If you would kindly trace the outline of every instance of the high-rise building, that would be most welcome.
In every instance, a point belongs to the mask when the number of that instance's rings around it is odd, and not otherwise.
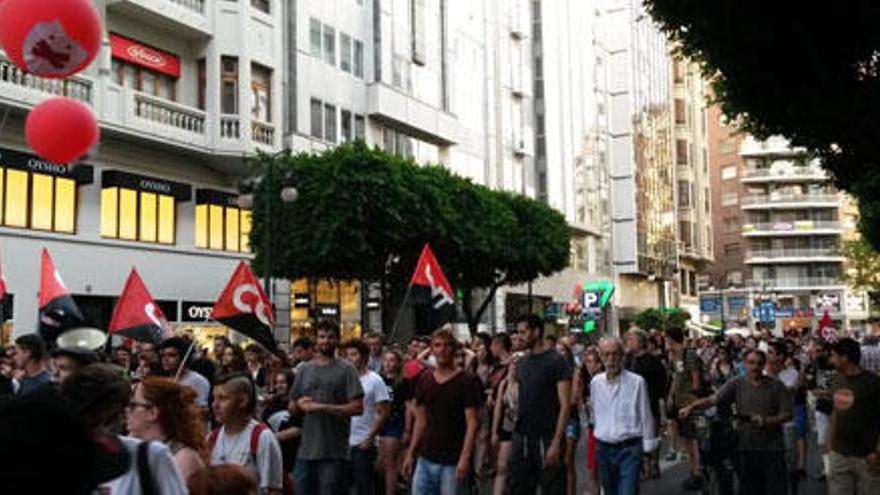
[[[827,175],[803,149],[794,148],[784,139],[775,137],[761,142],[747,136],[739,152],[747,164],[739,179],[749,194],[741,198],[740,207],[743,216],[742,235],[746,241],[745,262],[748,267],[748,284],[755,322],[781,335],[785,331],[813,328],[818,317],[827,310],[833,319],[844,322],[846,318],[846,285],[843,279],[844,256],[841,251],[843,229],[842,209],[847,198],[834,188]]]
[[[609,61],[608,74],[612,240],[613,264],[617,282],[618,321],[623,330],[638,311],[653,307],[666,307],[675,304],[676,281],[678,277],[678,256],[675,194],[674,130],[673,125],[671,64],[666,40],[637,0],[610,1],[605,20]]]
[[[712,197],[710,183],[708,136],[708,110],[707,85],[701,75],[699,65],[676,56],[672,62],[674,137],[674,152],[676,169],[676,208],[679,256],[678,306],[688,311],[694,319],[699,315],[698,278],[706,269],[713,259],[713,246]]]
[[[11,299],[4,317],[13,319],[16,335],[36,329],[40,250],[48,247],[62,276],[91,325],[106,327],[115,301],[132,266],[136,267],[167,317],[179,328],[199,329],[202,338],[222,329],[206,323],[215,298],[238,262],[249,258],[250,211],[236,205],[234,179],[249,173],[243,158],[260,150],[272,153],[281,149],[282,108],[283,22],[286,1],[272,0],[217,2],[198,0],[94,0],[104,24],[103,43],[97,59],[85,71],[66,80],[45,80],[24,73],[0,55],[0,246]],[[55,94],[73,97],[92,107],[101,128],[100,147],[79,165],[66,167],[45,162],[29,152],[23,134],[25,111]]]

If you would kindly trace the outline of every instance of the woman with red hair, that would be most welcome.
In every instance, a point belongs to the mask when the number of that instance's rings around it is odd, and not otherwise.
[[[203,419],[196,403],[196,391],[190,387],[182,385],[168,378],[149,376],[136,385],[128,408],[127,425],[130,435],[145,440],[162,442],[168,446],[174,455],[177,466],[184,480],[206,465],[207,453],[206,436]]]

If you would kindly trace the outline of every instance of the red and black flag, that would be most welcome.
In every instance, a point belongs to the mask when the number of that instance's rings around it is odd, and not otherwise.
[[[455,300],[454,293],[433,252],[427,243],[423,249],[409,285],[413,293],[413,299],[418,307],[427,308],[427,315],[421,317],[417,308],[417,327],[428,332],[432,332],[447,323],[453,320],[455,313]]]
[[[108,330],[110,334],[116,334],[139,341],[157,343],[171,335],[167,320],[163,312],[153,299],[134,267],[127,280],[122,293],[114,309]]]
[[[64,284],[47,250],[44,248],[42,252],[41,265],[41,274],[39,296],[39,315],[38,332],[50,347],[54,347],[56,338],[65,330],[82,326],[83,322],[83,317],[81,312],[70,293]]]
[[[212,312],[212,319],[225,325],[251,338],[272,352],[276,351],[276,343],[273,331],[275,324],[275,318],[271,303],[251,270],[244,262],[240,262],[228,283],[216,302]]]

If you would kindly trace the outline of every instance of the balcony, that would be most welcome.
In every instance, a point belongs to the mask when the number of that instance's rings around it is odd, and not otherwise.
[[[206,8],[206,0],[108,0],[108,10],[135,19],[140,23],[148,24],[184,37],[193,39],[210,37],[213,33]]]
[[[742,183],[760,183],[773,182],[788,183],[811,182],[820,182],[828,180],[828,176],[821,168],[811,167],[796,167],[774,168],[746,168],[742,174]]]
[[[271,148],[275,147],[276,137],[275,127],[271,124],[256,121],[252,121],[251,126],[251,138],[254,143],[261,145],[267,146]]]
[[[834,194],[770,194],[768,195],[754,195],[743,197],[741,203],[743,210],[773,209],[792,209],[815,208],[838,208],[840,205],[840,199],[838,195]]]
[[[806,153],[804,149],[792,148],[787,140],[781,137],[775,136],[765,140],[756,140],[753,136],[748,136],[742,144],[740,150],[740,155],[746,157],[777,156],[802,156]]]
[[[206,151],[210,145],[207,132],[207,116],[204,111],[113,84],[107,84],[104,94],[103,115],[99,118],[102,127],[127,133],[134,136],[172,144],[199,151]]]
[[[824,276],[817,277],[801,277],[781,278],[753,279],[748,281],[748,286],[753,289],[764,291],[809,290],[844,290],[846,286],[845,282],[838,277]]]
[[[744,224],[742,227],[742,237],[771,237],[794,236],[817,235],[840,235],[842,231],[841,223],[836,221],[825,221],[801,220],[800,221]]]
[[[57,96],[67,96],[91,105],[93,104],[93,82],[89,79],[80,76],[76,76],[62,80],[40,78],[23,72],[8,59],[0,54],[0,100],[7,104],[28,109],[50,97]]]
[[[835,248],[778,248],[776,249],[768,249],[750,250],[746,255],[745,263],[750,264],[802,263],[826,262],[829,263],[843,263],[845,258],[839,250]]]
[[[442,110],[402,92],[384,83],[373,83],[368,86],[368,111],[370,119],[404,132],[421,140],[441,146],[446,146],[462,142],[465,138],[465,131],[454,116]]]

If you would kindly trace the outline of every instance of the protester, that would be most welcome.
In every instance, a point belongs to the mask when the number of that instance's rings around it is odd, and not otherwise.
[[[747,350],[745,356],[746,376],[731,380],[712,396],[698,400],[680,410],[681,417],[686,418],[696,409],[701,409],[719,404],[734,404],[738,415],[742,419],[738,426],[738,471],[740,482],[740,494],[785,494],[786,484],[785,446],[782,426],[792,418],[791,396],[786,391],[781,381],[763,374],[766,364],[766,355],[760,350]]]
[[[363,414],[364,408],[363,400],[364,392],[358,373],[349,362],[335,357],[339,334],[339,323],[322,319],[316,326],[316,354],[314,358],[299,365],[291,392],[291,413],[304,413],[301,443],[294,471],[295,492],[302,494],[334,495],[343,489],[344,475],[343,463],[348,460],[349,453],[350,417]]]
[[[590,478],[590,483],[591,493],[598,494],[600,490],[598,474],[598,464],[596,454],[597,445],[595,435],[595,423],[591,399],[591,382],[594,377],[605,371],[600,352],[597,347],[588,347],[584,352],[583,363],[579,370],[581,377],[583,403],[587,417],[587,443],[586,447],[587,459],[587,467]],[[578,392],[573,390],[573,394]]]
[[[193,388],[197,394],[196,404],[207,412],[211,384],[205,377],[187,367],[189,362],[184,360],[190,348],[189,342],[181,337],[172,337],[160,343],[160,352],[162,368],[166,375],[176,379],[179,383]]]
[[[626,338],[627,353],[624,362],[624,366],[627,370],[637,374],[644,379],[648,388],[649,401],[655,426],[660,425],[660,403],[667,390],[667,371],[660,358],[648,352],[648,334],[643,330],[636,328],[628,332]],[[647,462],[643,463],[643,477],[650,479],[660,478],[659,453],[659,448],[649,454]]]
[[[113,349],[112,358],[113,363],[116,364],[125,370],[130,376],[135,370],[136,364],[133,359],[132,351],[124,345],[119,345]]]
[[[516,424],[514,433],[509,481],[508,486],[512,494],[533,494],[539,487],[544,495],[563,494],[566,490],[565,447],[565,433],[571,410],[572,368],[544,336],[544,323],[537,315],[526,315],[517,319],[516,329],[528,352],[518,359],[516,366],[519,387]]]
[[[275,373],[273,395],[268,401],[264,408],[261,416],[264,423],[268,424],[276,434],[281,450],[284,470],[285,474],[292,472],[295,462],[300,440],[302,425],[302,413],[291,414],[289,407],[289,394],[294,381],[294,374],[292,370],[281,370]]]
[[[189,495],[259,495],[257,480],[248,470],[238,465],[225,464],[214,466],[206,467],[193,474],[188,481]]]
[[[606,494],[635,495],[639,490],[642,453],[649,453],[656,449],[658,444],[650,404],[647,384],[641,376],[623,369],[624,347],[619,338],[605,337],[600,340],[599,348],[607,370],[591,379],[590,399],[594,418],[599,480]]]
[[[403,474],[407,477],[412,476],[412,495],[444,495],[458,493],[466,486],[471,468],[472,457],[479,421],[479,410],[483,402],[482,387],[478,379],[455,364],[454,356],[459,345],[451,331],[442,328],[431,336],[431,352],[436,362],[436,367],[420,376],[415,389],[415,404],[413,408],[415,420],[413,437],[403,464]]]
[[[830,471],[828,475],[830,495],[871,495],[880,493],[880,425],[877,408],[880,403],[880,378],[860,367],[861,355],[859,344],[851,339],[845,337],[832,346],[831,355],[832,361],[838,372],[832,390],[834,408],[830,440]]]
[[[166,495],[186,494],[186,488],[169,448],[159,441],[141,441],[131,437],[115,436],[122,423],[125,410],[133,406],[130,401],[131,388],[123,370],[115,365],[97,363],[81,368],[60,386],[60,394],[73,414],[80,420],[93,435],[116,439],[128,455],[128,466],[124,474],[102,485],[100,493],[107,495],[137,495],[151,493]]]
[[[497,456],[496,469],[493,491],[494,495],[503,495],[506,491],[512,452],[512,439],[516,421],[519,386],[517,379],[517,368],[516,363],[517,357],[511,356],[506,376],[499,385],[496,395],[496,402],[493,415],[492,432],[492,444]],[[512,349],[514,342],[520,341],[516,333],[515,338],[510,340]]]
[[[373,332],[366,332],[364,335],[364,341],[367,345],[369,349],[369,359],[366,368],[378,374],[382,373],[384,358],[384,344],[382,336],[380,334]]]
[[[582,395],[574,392],[582,389],[581,378],[580,374],[572,372],[571,410],[566,430],[566,442],[564,454],[564,459],[566,471],[566,487],[565,494],[574,495],[576,491],[577,481],[575,459],[577,444],[581,437],[582,429],[580,413],[582,405]],[[563,338],[559,340],[556,346],[557,352],[563,356],[571,369],[575,370],[577,366],[574,355],[569,343],[570,339]]]
[[[257,480],[261,494],[281,495],[283,486],[283,463],[280,447],[273,432],[264,424],[253,419],[257,401],[255,386],[248,376],[238,373],[219,377],[213,389],[213,408],[214,418],[221,426],[209,434],[209,446],[211,450],[210,461],[212,465],[235,464],[246,467]]]
[[[47,356],[47,350],[44,340],[37,334],[32,333],[19,336],[15,341],[15,353],[13,357],[16,368],[23,371],[23,376],[19,380],[17,395],[22,396],[37,392],[51,385],[51,376],[46,367],[45,360]]]
[[[861,350],[861,367],[865,370],[876,374],[880,373],[880,336],[874,331],[870,331],[863,339]]]
[[[667,402],[671,406],[669,412],[671,417],[676,422],[675,431],[684,444],[691,476],[683,484],[684,490],[699,490],[702,486],[702,480],[696,427],[693,419],[686,416],[682,417],[678,411],[696,400],[703,386],[703,362],[694,348],[685,345],[684,334],[683,330],[677,326],[667,330],[666,335],[670,355],[672,378],[672,384]]]
[[[197,406],[195,390],[163,377],[148,377],[136,384],[128,409],[126,425],[130,436],[144,440],[162,442],[170,449],[183,479],[187,480],[196,471],[205,467],[208,456],[204,424]]]
[[[237,373],[245,373],[247,370],[246,356],[244,351],[240,346],[230,344],[224,348],[220,366],[219,374],[221,375]]]
[[[81,348],[56,348],[51,352],[52,358],[52,364],[51,368],[52,372],[51,378],[52,384],[59,385],[82,367],[98,362],[98,355],[94,352],[90,350]]]
[[[390,404],[388,417],[378,436],[379,440],[379,465],[383,475],[386,495],[396,495],[398,487],[398,480],[403,451],[403,445],[407,443],[411,434],[412,424],[407,424],[407,412],[410,408],[413,391],[412,382],[403,376],[403,357],[397,350],[389,350],[384,354],[382,377],[389,393]]]
[[[386,385],[380,376],[366,367],[370,354],[370,349],[363,341],[356,339],[345,343],[344,348],[346,357],[358,373],[363,392],[363,412],[351,418],[349,441],[350,454],[347,479],[357,495],[374,495],[376,483],[374,467],[378,456],[376,440],[384,425],[389,413],[389,404],[390,398]]]
[[[216,362],[219,363],[221,362],[224,355],[225,349],[232,346],[230,340],[224,335],[216,335],[213,340],[213,357]]]
[[[293,358],[293,362],[291,363],[295,370],[298,370],[301,365],[311,360],[314,356],[314,342],[308,337],[299,337],[293,344],[292,352]]]
[[[259,389],[265,389],[270,383],[268,372],[266,365],[266,359],[263,348],[258,344],[249,344],[245,350],[245,358],[248,374]]]
[[[783,425],[783,431],[785,446],[785,454],[787,481],[789,485],[795,486],[798,480],[796,471],[798,462],[797,447],[797,428],[795,417],[794,401],[800,380],[799,372],[789,362],[789,347],[785,341],[775,340],[768,343],[767,362],[764,373],[775,378],[783,383],[792,405],[792,419]]]

